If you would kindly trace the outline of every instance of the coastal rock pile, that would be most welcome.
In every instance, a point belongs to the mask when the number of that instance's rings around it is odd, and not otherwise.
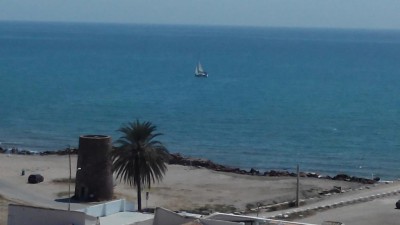
[[[229,172],[241,172],[239,168],[232,168],[212,162],[211,160],[199,158],[185,157],[183,156],[179,153],[171,153],[170,155],[169,164],[174,164],[187,166],[202,167],[218,171]]]
[[[37,153],[31,151],[25,150],[20,150],[16,148],[9,148],[11,149],[1,148],[0,146],[0,153],[7,154],[11,154],[28,155],[33,155]]]
[[[276,177],[295,177],[298,175],[292,172],[286,171],[280,171],[272,170],[261,173],[260,171],[253,168],[247,171],[239,168],[235,168],[214,163],[211,160],[199,158],[187,157],[184,156],[179,153],[171,153],[170,155],[169,164],[174,164],[187,166],[202,167],[213,170],[217,171],[233,173],[248,175],[265,176]],[[357,177],[344,174],[339,174],[333,177],[328,176],[324,176],[316,173],[310,172],[300,172],[300,177],[306,177],[322,179],[343,180],[343,181],[356,182],[364,184],[373,184],[380,180],[379,178],[371,179]]]
[[[54,151],[47,151],[39,152],[27,150],[21,150],[17,148],[6,149],[0,147],[0,153],[4,154],[8,154],[27,155],[67,155],[69,150],[69,149],[58,150]],[[71,154],[77,154],[78,150],[79,149],[73,148],[71,148],[70,151]]]
[[[351,176],[344,174],[338,174],[331,179],[334,180],[340,180],[345,181],[356,182],[366,184],[373,184],[380,180],[380,178],[378,177],[376,177],[373,179],[360,178],[360,177]]]

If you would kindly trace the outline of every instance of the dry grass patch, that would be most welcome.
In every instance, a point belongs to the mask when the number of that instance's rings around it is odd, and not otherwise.
[[[72,194],[74,193],[67,191],[62,191],[60,192],[59,192],[55,195],[60,198],[64,197],[68,197],[69,198],[71,193]]]
[[[210,214],[214,212],[227,213],[232,213],[237,211],[237,209],[236,207],[232,205],[218,204],[206,204],[206,205],[198,207],[196,207],[192,209],[182,209],[179,211],[187,211],[192,213],[201,214]]]
[[[73,183],[74,185],[75,181],[75,178],[71,178],[71,180],[68,178],[60,178],[56,179],[53,179],[52,182],[58,184],[66,184],[71,183],[71,184]]]

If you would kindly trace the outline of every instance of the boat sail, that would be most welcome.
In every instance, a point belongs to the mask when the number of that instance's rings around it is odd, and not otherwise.
[[[204,70],[200,62],[198,62],[197,66],[196,64],[195,72],[195,76],[198,77],[208,77],[208,73],[205,71]]]

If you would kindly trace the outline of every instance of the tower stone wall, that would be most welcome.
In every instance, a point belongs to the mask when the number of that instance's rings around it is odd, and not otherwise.
[[[112,141],[110,136],[100,135],[85,135],[79,137],[79,143],[77,167],[75,189],[75,199],[83,201],[99,201],[112,199],[113,195],[113,187],[112,164],[110,156],[112,145]]]

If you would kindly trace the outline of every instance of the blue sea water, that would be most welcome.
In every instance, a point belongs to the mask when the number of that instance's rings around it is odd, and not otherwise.
[[[116,130],[123,124],[137,119],[152,121],[164,135],[160,138],[171,152],[180,152],[186,155],[208,158],[219,163],[245,168],[293,170],[299,163],[301,170],[331,175],[341,173],[369,177],[373,174],[386,179],[400,178],[400,137],[400,31],[336,30],[314,29],[178,26],[1,22],[0,22],[0,140],[2,147],[14,147],[38,151],[64,149],[68,145],[77,146],[79,135],[100,134],[111,135],[115,141],[120,135]],[[194,78],[194,68],[199,59],[209,74],[209,79]]]

